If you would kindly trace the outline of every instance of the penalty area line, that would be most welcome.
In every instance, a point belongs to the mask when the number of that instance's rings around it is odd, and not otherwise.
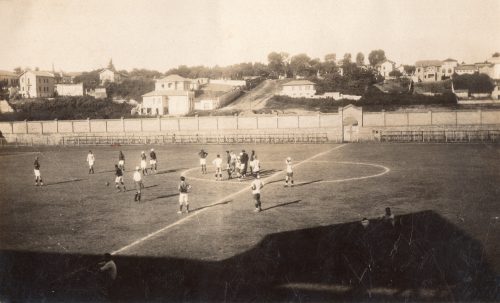
[[[200,214],[208,209],[212,206],[219,204],[246,191],[250,190],[250,186],[245,186],[240,190],[224,197],[211,204],[204,206],[205,208],[195,212],[191,215],[189,215],[181,219],[147,235],[138,239],[127,245],[110,253],[113,255],[119,254],[136,246],[171,228],[181,224],[192,218],[194,216]],[[311,157],[301,161],[294,165],[296,167],[313,160],[341,147],[345,146],[345,144],[342,144],[326,151],[317,154]],[[269,180],[284,172],[283,171],[279,171],[261,180],[265,183],[266,180]]]

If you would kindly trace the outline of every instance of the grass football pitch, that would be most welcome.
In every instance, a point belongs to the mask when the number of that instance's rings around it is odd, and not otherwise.
[[[105,252],[112,252],[119,270],[110,298],[117,301],[325,301],[340,300],[363,301],[499,301],[500,276],[499,200],[500,194],[500,146],[476,144],[323,144],[319,145],[201,145],[3,148],[0,152],[0,299],[28,301],[98,301],[103,299],[97,281],[96,264]],[[261,163],[262,195],[262,212],[256,214],[250,188],[251,179],[229,180],[215,181],[211,162],[218,153],[225,159],[225,151],[255,150]],[[133,168],[139,165],[141,151],[148,153],[153,147],[158,155],[158,173],[145,176],[141,202],[134,202]],[[178,181],[182,174],[192,186],[189,196],[190,214],[178,214]],[[125,155],[125,192],[117,192],[114,186],[114,167],[121,149]],[[284,187],[285,158],[289,156],[293,158],[295,187]],[[34,187],[33,163],[35,156],[39,156],[44,187]],[[208,152],[208,175],[201,174],[197,154],[202,147]],[[90,148],[96,156],[95,174],[89,174],[85,158]],[[388,206],[395,215],[394,225],[379,219]],[[364,229],[359,222],[365,217],[371,220],[369,226]]]

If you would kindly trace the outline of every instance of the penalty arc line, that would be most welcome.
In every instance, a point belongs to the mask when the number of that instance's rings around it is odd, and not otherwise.
[[[240,190],[225,197],[209,205],[205,206],[205,208],[198,211],[162,228],[136,240],[133,242],[110,253],[113,255],[116,255],[142,243],[169,229],[185,222],[195,216],[209,209],[211,206],[219,204],[227,200],[244,192],[249,190],[249,186],[246,186]],[[296,164],[295,163],[295,167],[299,166],[312,160],[316,158],[324,155],[332,151],[340,148],[346,145],[343,144],[328,150],[324,152],[319,153]],[[262,180],[265,185],[265,181],[273,178],[282,173],[284,171],[279,171]]]

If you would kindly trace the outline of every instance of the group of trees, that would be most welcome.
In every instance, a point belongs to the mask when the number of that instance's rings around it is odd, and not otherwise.
[[[455,74],[452,77],[453,85],[455,89],[467,89],[471,93],[491,93],[495,86],[491,78],[486,74],[482,74],[477,73],[473,74],[465,74],[461,75]]]
[[[41,100],[35,99],[27,101],[15,102],[11,104],[16,112],[12,113],[8,113],[0,115],[0,120],[52,120],[57,118],[61,120],[74,119],[84,119],[89,118],[93,119],[106,118],[117,118],[130,116],[132,106],[125,103],[119,104],[105,100],[97,100],[89,96],[82,96],[80,97],[60,97],[50,100]]]

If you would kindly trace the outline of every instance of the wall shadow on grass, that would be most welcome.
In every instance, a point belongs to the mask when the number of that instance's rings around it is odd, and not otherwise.
[[[352,301],[495,301],[499,299],[498,278],[484,258],[482,245],[433,211],[425,211],[396,217],[396,225],[373,219],[366,230],[357,222],[324,226],[267,235],[252,249],[223,261],[213,262],[164,257],[160,258],[133,256],[115,256],[119,274],[112,296],[113,300],[125,302],[138,301],[242,301],[264,302],[269,301],[322,301],[327,302],[335,300]],[[27,301],[93,301],[100,300],[95,274],[90,270],[83,270],[69,276],[63,277],[76,268],[97,263],[101,256],[12,251],[2,251],[0,255],[0,299]]]

